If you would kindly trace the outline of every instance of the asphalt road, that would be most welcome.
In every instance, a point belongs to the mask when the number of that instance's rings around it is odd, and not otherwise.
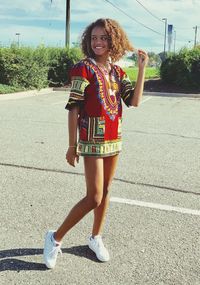
[[[14,284],[75,285],[81,284],[136,285],[200,285],[200,279],[200,97],[185,96],[144,96],[143,101],[139,108],[124,109],[123,132],[123,151],[121,155],[115,179],[112,186],[111,201],[104,232],[104,241],[111,254],[111,260],[106,264],[99,263],[86,245],[86,240],[91,230],[92,212],[67,234],[63,242],[63,257],[59,256],[56,268],[48,271],[42,262],[42,256],[44,235],[47,229],[57,229],[70,209],[85,194],[85,186],[82,161],[74,168],[67,165],[65,159],[65,153],[67,146],[67,113],[64,109],[67,98],[67,92],[48,92],[35,96],[31,94],[26,96],[4,95],[0,97],[0,207],[1,214],[0,251],[0,285]]]

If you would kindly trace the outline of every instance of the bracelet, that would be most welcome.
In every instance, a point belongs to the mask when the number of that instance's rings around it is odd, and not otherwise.
[[[68,148],[76,148],[76,146],[68,146]]]

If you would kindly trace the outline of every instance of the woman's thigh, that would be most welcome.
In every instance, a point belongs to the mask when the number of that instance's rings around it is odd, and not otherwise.
[[[116,156],[112,156],[104,158],[104,189],[107,191],[114,177],[116,171],[119,155],[114,155]]]
[[[103,158],[95,157],[84,157],[85,177],[87,189],[87,194],[88,196],[93,195],[91,196],[97,195],[102,196],[103,194],[104,173],[104,167]]]
[[[115,174],[116,169],[119,155],[114,155],[116,156],[104,157],[106,158],[92,157],[84,157],[85,176],[87,189],[87,195],[97,195],[102,196],[104,190],[107,191],[112,181]]]

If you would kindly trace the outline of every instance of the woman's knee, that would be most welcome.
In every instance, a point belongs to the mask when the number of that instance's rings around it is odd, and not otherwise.
[[[105,187],[104,185],[103,193],[103,197],[104,199],[108,196],[110,191],[110,187],[106,185]]]
[[[92,196],[90,195],[91,196],[86,196],[87,202],[90,208],[93,209],[97,208],[101,203],[102,201],[103,196],[100,194],[96,194]]]

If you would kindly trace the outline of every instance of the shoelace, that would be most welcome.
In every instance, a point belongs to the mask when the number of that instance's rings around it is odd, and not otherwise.
[[[101,237],[97,238],[96,240],[98,248],[100,248],[104,249],[106,247],[104,245]]]
[[[49,254],[51,256],[53,256],[59,253],[60,253],[62,257],[62,251],[60,247],[61,246],[55,246]]]

